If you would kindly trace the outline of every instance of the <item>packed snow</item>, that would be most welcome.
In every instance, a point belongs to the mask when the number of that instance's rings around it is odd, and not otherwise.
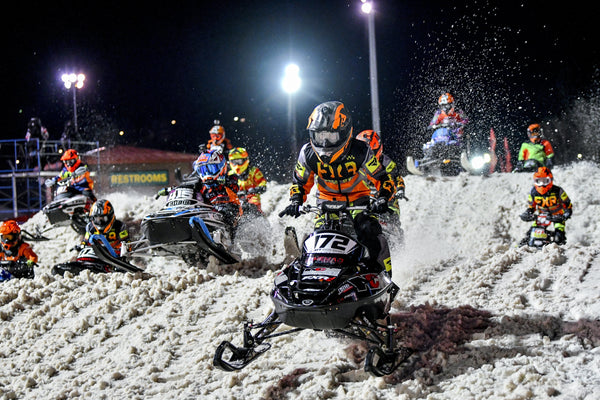
[[[270,340],[272,348],[240,372],[224,372],[213,367],[212,360],[217,345],[224,339],[241,346],[243,321],[262,321],[272,308],[268,295],[276,272],[285,258],[282,237],[286,225],[296,226],[299,238],[311,230],[311,216],[278,218],[277,214],[287,205],[288,183],[270,183],[262,205],[272,228],[254,234],[268,243],[261,255],[227,267],[211,261],[207,266],[187,266],[182,260],[157,257],[131,260],[146,269],[142,274],[90,274],[60,277],[50,275],[52,265],[71,259],[78,236],[69,228],[55,228],[48,232],[52,240],[31,242],[41,261],[34,280],[10,280],[0,286],[0,399],[58,399],[81,398],[106,399],[275,399],[279,398],[302,399],[521,399],[536,398],[597,399],[600,388],[600,246],[599,207],[600,170],[596,164],[584,162],[554,168],[555,183],[564,188],[574,203],[574,215],[567,223],[567,245],[552,244],[540,250],[516,246],[530,224],[519,219],[532,183],[531,174],[519,173],[484,176],[430,177],[405,176],[409,201],[401,201],[401,219],[405,234],[404,246],[393,242],[393,279],[401,289],[394,304],[395,321],[406,320],[407,341],[421,342],[424,359],[405,372],[377,379],[363,371],[360,342],[308,330]],[[138,235],[134,222],[161,207],[163,200],[132,193],[106,194],[116,209],[117,217],[132,224],[132,235]],[[22,225],[30,233],[48,226],[44,215],[39,213]]]

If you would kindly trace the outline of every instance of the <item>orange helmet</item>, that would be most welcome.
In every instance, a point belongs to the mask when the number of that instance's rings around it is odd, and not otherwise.
[[[527,129],[527,133],[529,138],[531,142],[535,143],[539,143],[541,141],[542,131],[540,125],[536,123],[537,124],[531,124]]]
[[[247,169],[249,165],[248,153],[247,153],[246,149],[241,147],[237,147],[229,151],[229,158],[228,156],[229,165],[236,175],[240,175],[244,173]]]
[[[374,130],[364,130],[358,134],[356,138],[368,144],[375,154],[377,158],[380,158],[382,151],[382,147],[379,136]]]
[[[454,100],[453,96],[449,93],[445,93],[440,96],[438,100],[438,104],[440,108],[446,111],[451,109],[454,105]]]
[[[329,101],[319,105],[314,109],[309,117],[307,129],[309,130],[310,143],[313,149],[321,161],[328,164],[343,156],[347,152],[352,134],[352,120],[343,103],[336,101]]]
[[[210,129],[209,133],[211,138],[216,144],[220,144],[224,141],[225,137],[225,131],[223,127],[224,126],[219,125],[219,121],[215,121],[215,125]]]
[[[547,193],[551,189],[553,185],[553,176],[551,171],[546,167],[539,167],[537,171],[533,175],[533,179],[535,187],[537,192],[543,195]]]
[[[5,250],[10,250],[18,244],[21,239],[21,229],[15,220],[10,220],[5,222],[0,225],[0,232],[2,245]]]
[[[77,151],[73,149],[68,149],[63,155],[61,158],[65,166],[70,173],[74,172],[81,163],[79,156]]]

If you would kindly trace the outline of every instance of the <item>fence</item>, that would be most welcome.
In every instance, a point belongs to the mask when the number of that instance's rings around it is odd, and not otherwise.
[[[76,149],[80,155],[87,156],[86,160],[89,164],[91,157],[96,156],[96,162],[99,166],[99,142],[39,140],[35,138],[30,140],[22,139],[0,140],[0,219],[19,218],[29,216],[39,211],[51,199],[46,193],[46,189],[43,183],[46,178],[57,175],[58,171],[63,167],[60,158],[65,150],[71,148]]]

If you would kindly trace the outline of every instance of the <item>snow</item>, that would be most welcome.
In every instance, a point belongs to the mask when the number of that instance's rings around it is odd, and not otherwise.
[[[53,241],[31,242],[41,261],[34,280],[12,280],[0,286],[0,399],[124,398],[129,399],[256,399],[261,398],[328,399],[522,399],[533,398],[596,399],[600,388],[600,260],[599,203],[600,171],[596,164],[584,162],[554,168],[555,183],[564,188],[574,203],[574,215],[567,223],[567,245],[550,245],[540,250],[515,247],[529,226],[517,217],[524,210],[531,183],[531,174],[494,174],[490,176],[424,177],[406,176],[408,201],[401,202],[402,222],[407,238],[404,247],[392,242],[394,281],[401,287],[392,313],[410,318],[426,315],[422,322],[444,315],[477,316],[484,326],[461,342],[445,337],[450,349],[427,348],[427,361],[403,379],[377,378],[365,373],[349,349],[357,348],[357,342],[313,330],[271,339],[272,348],[240,372],[223,372],[212,367],[213,352],[223,339],[241,345],[243,321],[264,319],[271,309],[268,292],[284,257],[282,238],[285,225],[295,225],[299,238],[310,231],[311,217],[278,219],[277,214],[287,203],[288,184],[271,183],[263,200],[272,230],[256,234],[271,242],[261,256],[233,266],[210,265],[191,268],[179,260],[156,257],[146,260],[143,274],[89,274],[59,278],[50,274],[51,265],[68,260],[75,253],[68,251],[79,239],[69,227],[52,229]],[[116,208],[118,218],[134,221],[159,208],[162,200],[136,194],[119,193],[106,195]],[[29,232],[46,225],[45,216],[37,214],[22,226]]]

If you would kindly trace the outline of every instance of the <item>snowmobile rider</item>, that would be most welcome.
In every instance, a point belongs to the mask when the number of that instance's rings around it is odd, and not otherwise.
[[[565,221],[571,217],[572,213],[572,204],[566,192],[560,187],[553,184],[553,173],[546,167],[539,167],[537,171],[533,174],[534,185],[528,196],[528,209],[519,217],[524,221],[534,221],[532,226],[527,232],[526,236],[519,244],[524,245],[528,243],[531,230],[537,226],[535,211],[539,214],[549,214],[549,220],[553,223],[555,231],[555,242],[558,244],[566,244],[565,225]]]
[[[14,261],[15,263],[4,270],[0,269],[0,280],[7,280],[12,277],[19,278],[34,278],[34,268],[38,261],[38,257],[29,244],[23,241],[20,227],[16,221],[12,220],[4,221],[0,226],[1,244],[0,260],[5,261]],[[7,271],[10,275],[6,275]]]
[[[123,244],[127,242],[129,238],[129,234],[126,225],[115,217],[114,208],[108,199],[98,199],[93,205],[89,213],[90,221],[86,227],[86,232],[81,246],[91,246],[90,239],[92,235],[99,234],[105,236],[111,246],[115,251],[117,255],[121,254]]]
[[[432,142],[455,140],[460,143],[463,136],[463,128],[469,121],[462,110],[457,110],[455,107],[454,97],[449,93],[444,93],[439,97],[438,102],[439,108],[435,113],[428,127],[434,131],[434,133],[431,139]],[[443,137],[438,137],[436,133],[437,128],[448,125],[451,136],[447,138]]]
[[[61,158],[64,165],[60,173],[56,177],[48,179],[45,182],[46,187],[53,187],[57,182],[67,181],[70,188],[86,196],[89,200],[88,205],[96,201],[96,197],[93,192],[94,183],[87,165],[82,162],[77,151],[73,149],[68,149]]]
[[[526,161],[529,160],[536,160],[537,167],[544,166],[551,169],[553,165],[554,152],[552,146],[548,140],[543,139],[541,126],[536,123],[530,125],[527,129],[528,141],[522,143],[519,153],[518,158],[517,170],[522,170]]]
[[[210,136],[209,140],[205,146],[200,146],[200,154],[207,150],[215,150],[220,148],[223,155],[227,156],[229,151],[233,149],[233,146],[230,140],[226,138],[226,134],[224,128],[220,124],[220,120],[215,120],[214,123],[215,125],[211,128],[209,132]]]
[[[228,162],[230,170],[227,175],[236,175],[238,179],[237,183],[239,188],[238,197],[246,199],[243,205],[249,206],[243,212],[252,212],[262,214],[260,194],[264,193],[267,188],[267,181],[262,172],[258,167],[254,165],[250,166],[248,153],[246,149],[241,147],[236,147],[229,152]]]
[[[378,192],[375,200],[370,206],[370,212],[381,213],[388,211],[388,202],[395,192],[394,180],[366,144],[352,137],[352,124],[351,117],[343,103],[336,101],[328,101],[317,106],[309,117],[307,127],[310,139],[301,149],[293,175],[290,191],[290,203],[280,215],[300,216],[300,208],[317,179],[317,203],[329,200],[346,202],[349,206],[369,205],[371,189],[368,178],[372,179]],[[377,218],[364,212],[354,214],[354,224],[358,240],[368,248],[370,255],[370,268],[380,271],[385,270],[391,275],[391,259],[388,244]]]
[[[202,153],[193,163],[194,175],[188,177],[189,182],[183,182],[192,185],[197,199],[207,204],[211,204],[219,211],[223,214],[227,223],[233,228],[237,225],[237,221],[242,212],[237,192],[239,192],[238,179],[237,175],[227,173],[228,164],[220,148],[215,150],[208,150]],[[161,188],[156,197],[168,195],[177,188],[174,187]]]

